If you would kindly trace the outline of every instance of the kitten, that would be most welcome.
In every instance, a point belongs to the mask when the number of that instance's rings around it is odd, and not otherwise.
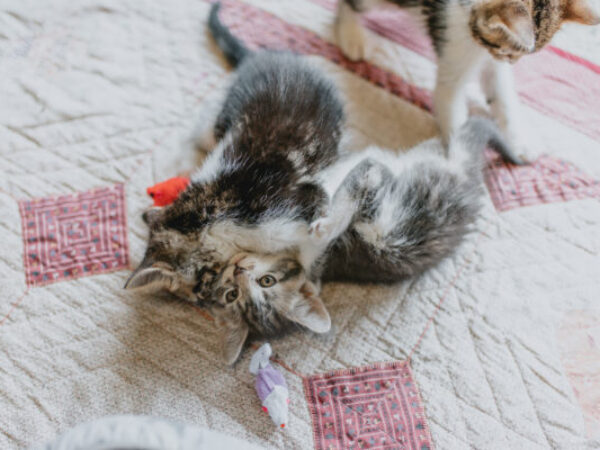
[[[319,333],[329,331],[331,320],[319,296],[319,281],[342,280],[357,282],[392,283],[418,275],[452,253],[468,232],[478,213],[482,194],[483,149],[489,142],[507,159],[515,163],[521,162],[511,151],[494,125],[486,119],[472,118],[451,138],[446,159],[441,140],[429,140],[401,155],[374,148],[342,158],[319,175],[324,189],[332,199],[327,212],[310,225],[311,237],[299,247],[296,254],[287,253],[271,255],[244,254],[234,257],[221,272],[212,288],[216,303],[213,311],[224,331],[224,355],[230,364],[236,360],[249,334],[272,336],[288,330],[291,321]]]
[[[250,333],[261,336],[274,337],[295,328],[299,325],[317,333],[323,333],[329,330],[331,325],[330,316],[319,296],[318,284],[311,281],[297,258],[297,254],[292,252],[283,252],[274,254],[242,253],[233,257],[221,271],[213,284],[213,303],[211,309],[223,333],[223,356],[228,364],[232,364],[237,360],[242,348]]]
[[[220,265],[241,251],[278,252],[295,245],[298,239],[305,239],[309,223],[320,214],[326,197],[314,178],[317,173],[337,159],[339,141],[344,120],[343,108],[334,86],[317,71],[307,66],[299,57],[288,53],[261,51],[251,54],[218,20],[219,3],[212,5],[208,27],[230,63],[238,66],[236,77],[214,126],[214,136],[218,143],[201,168],[192,176],[190,186],[168,207],[146,211],[144,218],[150,229],[150,237],[143,261],[124,285],[128,289],[146,287],[154,289],[166,289],[181,298],[200,303],[204,301]]]
[[[424,20],[438,57],[438,69],[437,82],[433,97],[435,114],[441,134],[445,140],[464,123],[468,116],[465,94],[465,86],[469,80],[477,75],[481,76],[481,85],[493,115],[511,145],[524,150],[520,134],[519,102],[514,85],[511,64],[522,56],[539,50],[547,44],[565,21],[573,21],[589,25],[600,24],[600,15],[591,8],[587,0],[390,0],[388,1],[417,13]],[[366,44],[363,29],[360,24],[359,14],[386,2],[388,0],[339,0],[336,23],[338,41],[344,53],[353,61],[363,58]]]

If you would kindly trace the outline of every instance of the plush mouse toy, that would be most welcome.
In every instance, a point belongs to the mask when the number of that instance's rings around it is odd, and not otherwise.
[[[186,189],[190,181],[188,177],[175,177],[147,188],[147,193],[154,201],[154,206],[162,207],[171,204],[179,195],[182,191]]]
[[[288,420],[288,413],[289,395],[287,385],[284,377],[278,370],[274,368],[269,359],[272,353],[270,343],[266,343],[259,348],[253,356],[250,363],[250,372],[257,376],[255,384],[255,388],[263,406],[263,411],[267,412],[275,424],[281,428],[285,428]]]

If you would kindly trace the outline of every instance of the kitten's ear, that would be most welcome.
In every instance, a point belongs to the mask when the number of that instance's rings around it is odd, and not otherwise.
[[[487,23],[490,30],[498,30],[502,32],[512,41],[518,44],[529,51],[533,51],[535,47],[535,32],[533,20],[526,8],[522,5],[517,5],[512,2],[506,2],[501,5],[490,18]]]
[[[331,327],[331,319],[329,314],[318,294],[318,289],[311,281],[306,281],[299,291],[303,298],[294,305],[292,309],[283,313],[286,318],[303,326],[316,333],[325,333],[329,331]]]
[[[162,267],[155,267],[145,258],[136,270],[129,277],[124,286],[125,289],[135,289],[145,287],[151,287],[156,290],[163,288],[170,288],[175,280],[175,272],[169,269]]]
[[[152,207],[148,209],[142,214],[142,218],[145,223],[150,226],[151,225],[160,217],[162,211],[162,207]]]
[[[225,313],[226,315],[219,317],[218,320],[219,325],[225,328],[223,339],[223,356],[227,364],[231,365],[235,363],[239,356],[249,333],[249,327],[239,314],[235,313]]]
[[[600,24],[600,12],[592,6],[588,0],[571,0],[567,1],[567,5],[563,13],[563,20],[574,21],[586,25],[596,25]]]

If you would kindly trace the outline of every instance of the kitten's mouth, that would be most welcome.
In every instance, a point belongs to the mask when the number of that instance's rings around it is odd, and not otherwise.
[[[238,266],[240,262],[244,260],[248,255],[247,253],[238,253],[230,259],[228,264],[230,265],[234,265]]]
[[[247,254],[243,254],[235,257],[230,261],[230,266],[233,265],[234,267],[234,276],[243,272],[252,270],[255,268],[255,264],[249,259]]]

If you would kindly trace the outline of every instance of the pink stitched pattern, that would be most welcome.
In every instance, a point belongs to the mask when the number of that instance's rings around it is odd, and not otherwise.
[[[286,22],[262,10],[242,2],[229,0],[224,2],[221,14],[222,21],[232,30],[233,34],[239,37],[251,48],[265,47],[271,49],[285,49],[294,51],[302,54],[319,55],[352,72],[366,80],[386,90],[391,93],[408,101],[425,110],[431,111],[431,97],[429,92],[407,82],[397,75],[365,61],[352,62],[343,55],[338,47],[324,40],[316,34],[300,27]]]
[[[427,450],[433,449],[430,434],[419,392],[409,365],[406,361],[375,364],[369,366],[335,371],[303,378],[305,393],[312,419],[315,448],[328,450],[365,448]]]
[[[121,183],[111,187],[101,188],[76,194],[32,200],[23,200],[19,202],[19,209],[21,214],[25,253],[24,257],[26,281],[29,286],[36,286],[69,279],[121,269],[128,266],[128,248],[124,193],[124,188]]]
[[[516,166],[504,163],[498,155],[487,152],[488,166],[485,172],[485,180],[493,202],[497,210],[503,211],[519,207],[589,198],[600,198],[600,182],[585,174],[570,163],[550,156],[543,156],[530,165],[526,166]]]

